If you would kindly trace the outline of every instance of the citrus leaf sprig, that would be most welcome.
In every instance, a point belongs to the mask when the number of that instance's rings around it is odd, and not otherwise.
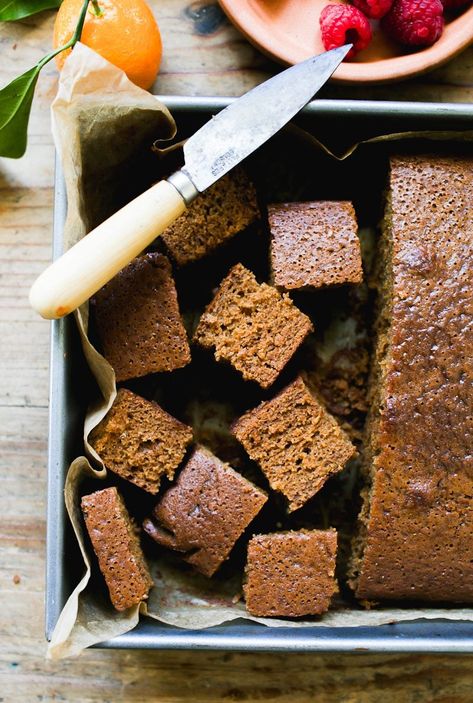
[[[27,142],[27,130],[31,107],[37,81],[41,69],[59,53],[73,46],[80,39],[90,0],[84,0],[74,34],[65,45],[49,53],[33,67],[15,79],[0,91],[0,156],[15,158],[19,158],[25,153]]]
[[[0,0],[0,21],[13,21],[22,19],[45,10],[58,8],[61,3],[61,0]]]

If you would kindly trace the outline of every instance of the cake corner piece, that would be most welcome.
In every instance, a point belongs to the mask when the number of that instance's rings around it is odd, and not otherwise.
[[[337,593],[338,589],[335,573],[337,549],[337,532],[333,527],[326,530],[304,530],[265,534],[253,536],[248,545],[248,552],[244,590],[247,610],[252,615],[259,617],[296,617],[320,615],[328,610],[333,596]]]
[[[114,608],[120,612],[147,599],[149,591],[154,584],[144,557],[139,540],[124,503],[116,487],[109,487],[81,497],[81,507],[86,527],[101,571],[105,579]]]

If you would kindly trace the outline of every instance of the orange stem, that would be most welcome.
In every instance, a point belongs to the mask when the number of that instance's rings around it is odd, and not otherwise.
[[[102,16],[103,13],[98,2],[98,0],[91,0],[91,2],[94,14],[98,17]]]

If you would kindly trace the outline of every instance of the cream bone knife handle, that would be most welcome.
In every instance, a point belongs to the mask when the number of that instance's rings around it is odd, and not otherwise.
[[[178,171],[167,180],[158,183],[126,205],[84,237],[75,245],[54,262],[40,275],[31,288],[29,299],[34,310],[47,319],[59,318],[73,311],[94,294],[146,247],[183,213],[190,202],[197,196],[198,192],[191,180],[184,172]]]

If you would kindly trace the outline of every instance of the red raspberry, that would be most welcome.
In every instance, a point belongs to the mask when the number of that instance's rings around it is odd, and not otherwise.
[[[320,15],[320,24],[323,43],[326,50],[336,48],[348,43],[352,43],[353,47],[347,55],[347,59],[353,58],[358,52],[367,47],[371,40],[372,36],[370,23],[364,14],[354,6],[341,4],[330,4],[325,6]]]
[[[427,46],[436,42],[442,34],[444,26],[443,7],[441,0],[395,0],[391,10],[382,20],[381,25],[390,37],[403,44],[415,46]]]
[[[368,17],[374,19],[380,19],[389,11],[393,3],[393,0],[352,0],[352,3]]]

